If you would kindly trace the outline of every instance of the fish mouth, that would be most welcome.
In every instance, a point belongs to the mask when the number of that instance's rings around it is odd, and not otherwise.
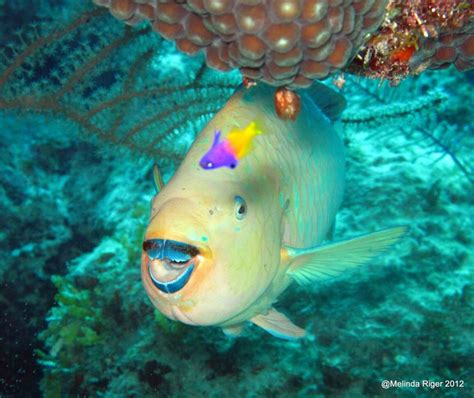
[[[179,291],[188,283],[197,264],[200,252],[198,248],[190,244],[185,243],[172,240],[158,239],[148,239],[143,242],[143,250],[146,254],[148,258],[147,265],[149,276],[154,286],[164,293],[174,293]]]

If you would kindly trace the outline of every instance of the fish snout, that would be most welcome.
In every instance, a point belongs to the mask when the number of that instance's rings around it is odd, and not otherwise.
[[[200,255],[200,251],[196,246],[186,243],[172,240],[158,239],[148,239],[143,242],[143,250],[146,255],[148,274],[154,286],[164,293],[174,293],[182,289],[188,283],[195,268],[198,264]]]
[[[214,164],[214,162],[212,162],[212,160],[205,158],[204,158],[200,160],[200,163],[199,163],[202,168],[208,170],[213,168]]]

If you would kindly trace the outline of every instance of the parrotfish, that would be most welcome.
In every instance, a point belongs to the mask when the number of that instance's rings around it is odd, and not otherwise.
[[[214,136],[214,140],[212,145],[208,152],[201,158],[200,163],[201,167],[205,169],[213,169],[223,167],[235,168],[238,164],[239,160],[249,153],[252,141],[255,136],[262,133],[257,127],[255,122],[251,122],[248,126],[243,129],[232,129],[225,140],[221,141],[220,142],[221,130],[216,130]]]
[[[153,199],[151,217],[144,237],[141,267],[142,281],[152,303],[168,318],[192,325],[219,326],[229,335],[238,335],[249,321],[279,338],[294,339],[305,336],[305,330],[292,323],[288,317],[273,307],[280,294],[294,282],[305,285],[336,276],[350,269],[365,264],[397,241],[405,232],[405,227],[395,227],[337,243],[323,243],[333,228],[335,217],[343,197],[345,169],[344,148],[333,122],[338,119],[345,105],[344,98],[324,85],[315,83],[313,88],[301,93],[301,113],[295,122],[281,120],[274,112],[272,89],[264,85],[238,90],[201,132],[170,181],[164,187],[157,169],[155,173],[159,192]],[[231,125],[247,125],[256,119],[265,134],[254,142],[254,147],[237,169],[219,168],[210,173],[199,166],[199,161],[208,150],[214,131],[231,131]]]

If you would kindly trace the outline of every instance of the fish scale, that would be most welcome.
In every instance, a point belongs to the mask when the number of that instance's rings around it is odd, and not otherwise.
[[[288,197],[290,204],[287,212],[289,231],[285,234],[287,238],[284,243],[297,247],[307,247],[320,243],[325,237],[332,224],[332,220],[342,200],[344,180],[344,161],[343,148],[339,138],[327,119],[317,107],[312,107],[306,103],[305,107],[306,115],[313,123],[305,123],[303,119],[297,122],[302,128],[297,128],[290,122],[276,122],[282,127],[266,133],[259,142],[252,156],[252,162],[255,162],[254,169],[260,169],[259,164],[271,164],[278,169],[283,190],[289,193]],[[263,106],[267,108],[268,114],[272,114],[271,110],[272,102],[267,100]],[[308,143],[315,149],[308,151]]]

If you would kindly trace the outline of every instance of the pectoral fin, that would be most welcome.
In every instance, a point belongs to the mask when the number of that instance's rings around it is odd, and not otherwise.
[[[153,168],[153,175],[156,193],[159,193],[164,186],[163,180],[158,166],[156,163]]]
[[[345,110],[346,102],[345,97],[335,91],[324,84],[317,81],[314,81],[310,88],[306,91],[312,100],[331,121],[335,121],[340,118],[341,113]]]
[[[296,282],[302,285],[308,284],[314,281],[336,276],[348,269],[357,267],[366,263],[387,249],[399,240],[406,231],[407,227],[401,226],[365,235],[349,240],[327,245],[306,249],[298,249],[286,247],[285,259],[290,262],[288,273]]]
[[[293,324],[286,316],[272,308],[265,314],[260,314],[252,318],[251,317],[251,322],[266,330],[269,333],[276,337],[284,339],[291,340],[300,338],[304,337],[306,333],[305,330]]]

